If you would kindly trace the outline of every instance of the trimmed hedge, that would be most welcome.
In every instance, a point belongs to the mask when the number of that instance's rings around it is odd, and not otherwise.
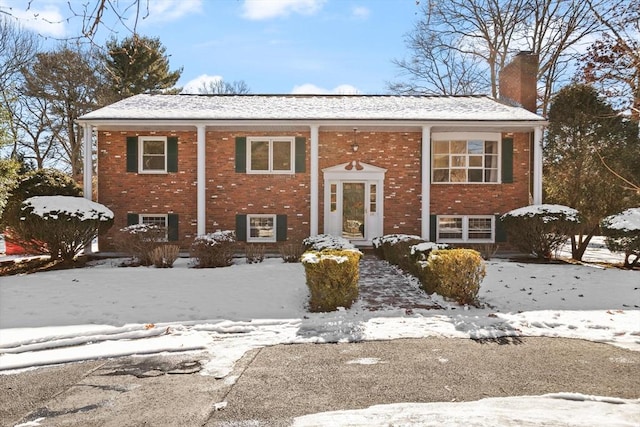
[[[358,296],[359,262],[363,254],[356,250],[325,250],[323,251],[308,251],[303,254],[302,259],[306,276],[306,283],[310,291],[309,311],[314,312],[336,311],[339,307],[350,308]]]
[[[436,293],[446,298],[452,299],[462,305],[478,305],[477,298],[481,282],[486,274],[485,265],[478,251],[467,249],[445,249],[431,251],[426,261],[419,262],[421,269],[420,279],[427,294]]]

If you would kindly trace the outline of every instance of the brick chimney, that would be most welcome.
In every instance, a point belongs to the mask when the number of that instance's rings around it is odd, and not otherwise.
[[[536,113],[537,95],[537,85],[538,55],[529,51],[522,51],[515,55],[511,62],[504,67],[500,73],[499,80],[499,96],[501,100],[511,104],[515,103],[532,112]]]

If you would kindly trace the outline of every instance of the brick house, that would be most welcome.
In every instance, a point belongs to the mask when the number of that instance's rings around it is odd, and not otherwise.
[[[115,212],[115,223],[110,233],[101,240],[101,250],[112,250],[112,239],[119,229],[132,223],[153,223],[167,226],[167,239],[187,248],[194,237],[218,230],[233,229],[241,241],[271,243],[291,241],[322,233],[344,236],[357,244],[368,245],[373,237],[394,233],[416,234],[433,241],[467,244],[496,242],[504,239],[496,217],[509,210],[542,201],[542,163],[541,142],[544,119],[535,113],[537,57],[526,53],[517,55],[502,73],[501,102],[484,96],[238,95],[136,95],[85,115],[78,120],[85,130],[85,153],[92,149],[92,137],[97,136],[98,201]],[[85,168],[85,194],[91,194],[92,169]]]

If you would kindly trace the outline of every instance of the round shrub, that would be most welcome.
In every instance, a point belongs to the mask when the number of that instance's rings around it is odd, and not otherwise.
[[[578,211],[570,207],[559,205],[543,204],[529,206],[509,211],[500,218],[509,236],[509,241],[521,251],[528,254],[532,254],[538,258],[545,259],[551,259],[553,253],[573,235],[580,223]]]
[[[609,250],[624,252],[625,256],[624,266],[627,268],[633,268],[640,263],[640,207],[628,209],[620,213],[606,217],[601,222],[601,229],[604,236],[606,236],[606,243]]]
[[[309,311],[314,312],[321,312],[334,311],[339,307],[349,308],[358,297],[359,262],[363,254],[356,250],[326,250],[322,251],[310,251],[303,253],[302,262],[305,268],[306,282],[310,292]]]
[[[431,251],[426,261],[418,262],[422,268],[421,281],[426,292],[430,294],[436,293],[446,298],[452,299],[462,305],[477,305],[477,298],[481,283],[486,274],[485,264],[478,251],[468,249],[444,249]]]

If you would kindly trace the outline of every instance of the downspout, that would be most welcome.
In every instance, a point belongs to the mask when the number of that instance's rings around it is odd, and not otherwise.
[[[314,236],[318,235],[319,223],[319,197],[318,193],[319,189],[319,125],[311,125],[310,128],[310,207],[310,236]]]
[[[206,234],[206,172],[205,168],[206,164],[206,125],[197,125],[197,235],[200,236]]]
[[[421,186],[422,190],[421,199],[421,238],[428,242],[430,238],[430,200],[431,178],[431,126],[422,126],[421,159],[422,159],[421,172]]]
[[[533,176],[533,204],[536,205],[542,204],[542,181],[543,167],[542,136],[543,134],[541,125],[534,128],[534,153]]]

